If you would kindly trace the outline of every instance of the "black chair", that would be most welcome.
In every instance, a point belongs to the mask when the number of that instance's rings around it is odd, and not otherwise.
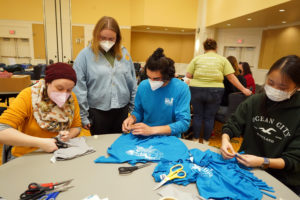
[[[2,154],[2,164],[3,164],[9,161],[12,155],[11,152],[12,146],[8,145],[3,144],[5,145],[3,145]],[[8,108],[4,107],[0,107],[0,116],[1,116],[3,112]]]
[[[40,64],[36,65],[41,67],[41,73],[40,78],[44,78],[45,77],[45,73],[47,65],[45,64]]]
[[[33,75],[31,76],[31,80],[39,80],[41,77],[42,66],[36,65],[38,66],[34,66],[33,69]]]
[[[2,154],[2,164],[4,164],[8,162],[11,158],[12,157],[11,150],[13,146],[3,144],[5,145],[3,145]]]
[[[0,68],[1,68],[5,69],[6,65],[5,63],[0,63]]]
[[[141,65],[140,63],[133,63],[135,68],[135,72],[137,76],[138,75],[140,71]]]
[[[1,116],[3,112],[8,108],[4,107],[0,107],[0,116]],[[0,100],[0,102],[1,102],[1,101]]]
[[[236,110],[240,103],[241,103],[248,97],[241,92],[237,92],[233,93],[230,93],[228,96],[228,107],[227,111],[224,115],[216,115],[215,120],[216,120],[222,123],[225,123]]]

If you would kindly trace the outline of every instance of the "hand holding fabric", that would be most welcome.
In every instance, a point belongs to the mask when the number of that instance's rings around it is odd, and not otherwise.
[[[122,127],[122,131],[126,133],[129,133],[130,132],[132,128],[131,128],[133,124],[134,124],[136,120],[134,116],[132,115],[128,117],[123,121]]]
[[[151,127],[143,123],[137,123],[131,126],[133,136],[134,135],[141,135],[148,136],[153,134],[153,127]]]
[[[227,134],[223,134],[222,137],[222,144],[220,150],[222,155],[224,159],[230,159],[234,157],[235,157],[236,153],[233,148],[231,142],[230,144],[230,139],[228,135]]]

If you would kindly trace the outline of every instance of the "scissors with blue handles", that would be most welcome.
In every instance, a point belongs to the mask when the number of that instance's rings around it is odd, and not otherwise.
[[[52,193],[47,194],[41,197],[39,200],[55,200],[59,193],[62,192],[66,191],[74,186],[63,186],[62,188],[54,189]]]
[[[154,187],[154,191],[155,190],[159,188],[165,184],[167,182],[174,179],[179,178],[181,179],[186,177],[186,173],[183,169],[183,165],[181,164],[178,164],[174,165],[174,166],[170,168],[170,171],[168,175],[158,184]]]
[[[38,200],[55,200],[58,195],[60,192],[55,192],[47,194],[43,196]]]

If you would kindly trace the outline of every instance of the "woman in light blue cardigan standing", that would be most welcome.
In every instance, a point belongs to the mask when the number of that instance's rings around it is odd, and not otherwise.
[[[137,88],[134,65],[128,52],[125,47],[121,47],[121,34],[118,24],[114,18],[105,16],[97,22],[93,32],[93,38],[91,44],[79,53],[73,65],[77,75],[77,83],[74,91],[79,101],[82,124],[85,129],[90,129],[92,135],[111,133],[120,133],[122,130],[122,122],[134,108],[134,100]]]

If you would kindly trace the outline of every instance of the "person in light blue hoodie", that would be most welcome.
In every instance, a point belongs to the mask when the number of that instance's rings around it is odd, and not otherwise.
[[[77,82],[76,86],[73,90],[77,96],[80,107],[80,113],[83,127],[90,130],[92,135],[111,133],[120,133],[122,130],[122,122],[134,108],[134,100],[137,88],[137,85],[134,66],[130,56],[125,47],[121,47],[121,35],[119,26],[116,20],[111,17],[103,16],[97,23],[94,29],[92,41],[90,45],[82,50],[78,55],[73,66],[77,75]]]
[[[155,135],[173,135],[178,137],[188,129],[190,122],[190,101],[191,97],[188,85],[182,81],[174,77],[175,73],[174,61],[163,54],[163,48],[158,48],[148,59],[145,65],[145,68],[148,78],[140,83],[135,100],[135,108],[131,115],[123,122],[122,129],[125,132],[131,132],[135,135],[142,135],[146,136]]]

